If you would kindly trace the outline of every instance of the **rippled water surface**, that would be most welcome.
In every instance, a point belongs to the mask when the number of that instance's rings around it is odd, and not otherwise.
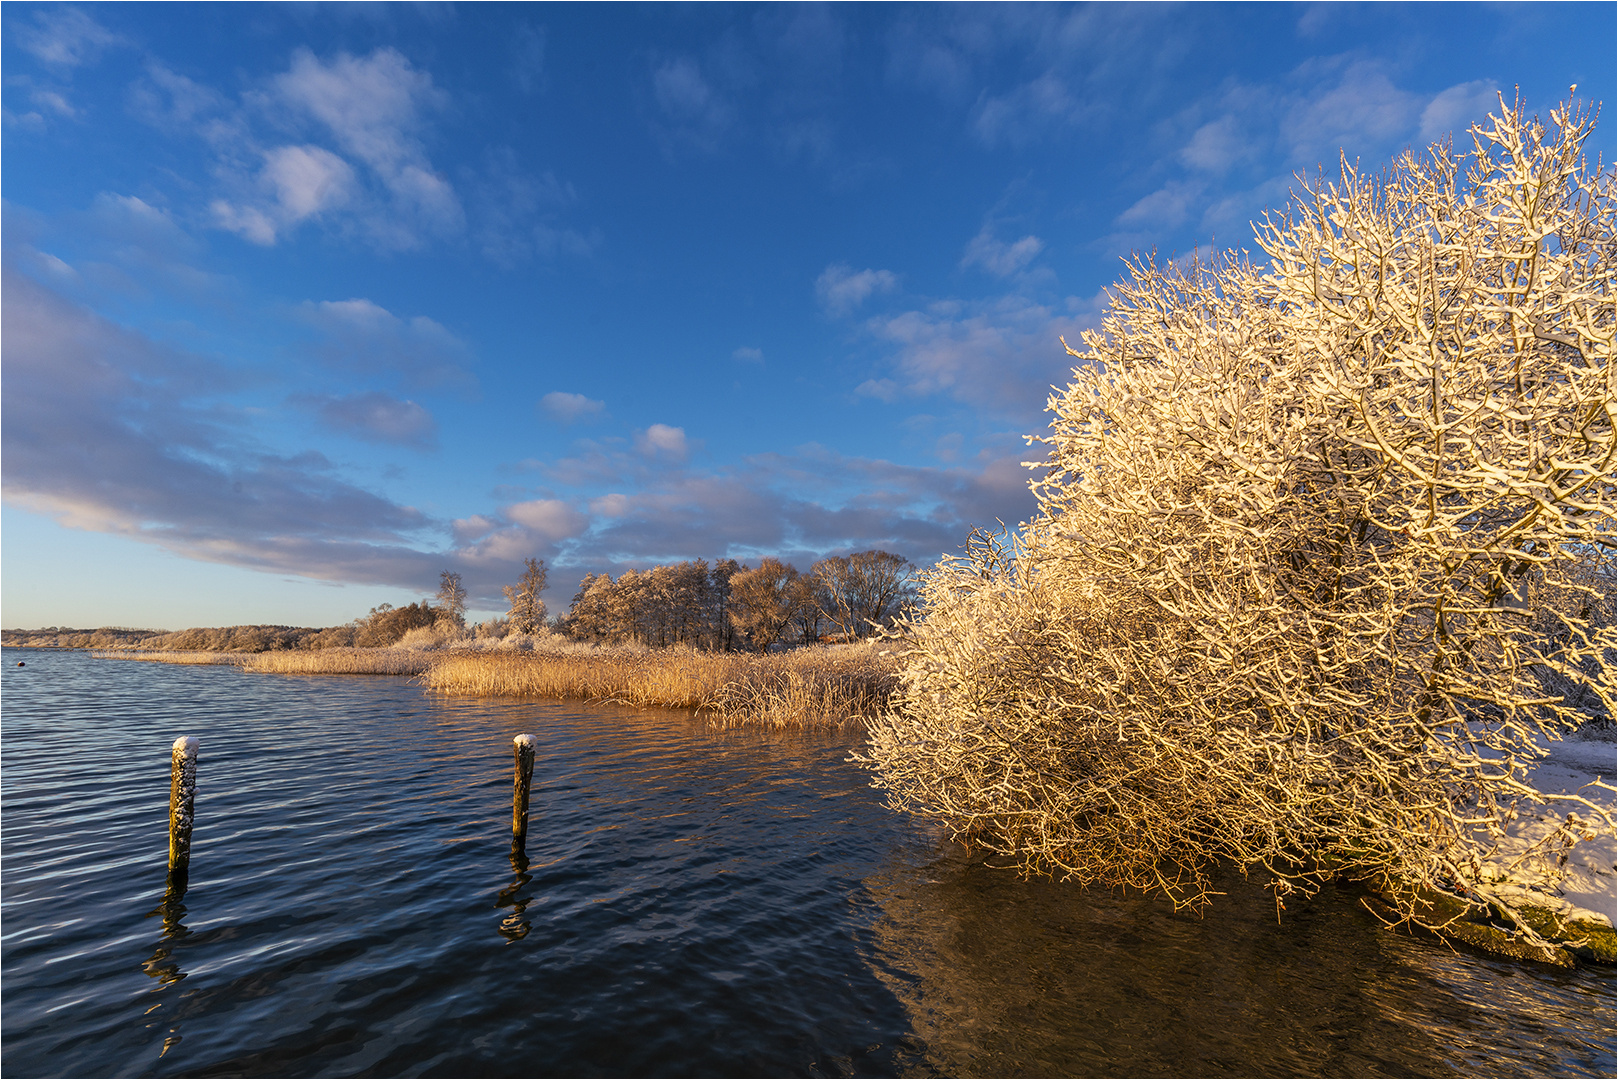
[[[1496,961],[1384,931],[1346,890],[1277,914],[1272,900],[1239,880],[1204,919],[1173,914],[1163,902],[1016,879],[884,809],[840,736],[716,730],[686,714],[435,696],[400,678],[259,676],[235,670],[90,659],[86,654],[7,651],[0,705],[3,1069],[6,1076],[211,1075],[1613,1075],[1615,1010],[1611,970],[1567,972]],[[190,889],[164,900],[169,744],[182,733],[202,740]],[[511,738],[528,731],[539,739],[526,867],[510,855]]]

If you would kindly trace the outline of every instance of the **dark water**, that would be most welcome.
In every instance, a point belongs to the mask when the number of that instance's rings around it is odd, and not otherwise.
[[[684,714],[436,697],[399,678],[283,677],[9,650],[1,686],[3,1070],[6,1076],[227,1075],[1613,1075],[1615,1010],[1612,971],[1567,972],[1500,962],[1384,931],[1348,892],[1329,892],[1278,917],[1268,896],[1238,880],[1205,919],[1173,914],[1163,902],[1019,880],[887,811],[848,757],[849,737],[714,730]],[[201,738],[193,873],[184,898],[164,904],[169,743],[181,733]],[[509,849],[511,737],[525,731],[539,737],[528,867],[513,866]]]

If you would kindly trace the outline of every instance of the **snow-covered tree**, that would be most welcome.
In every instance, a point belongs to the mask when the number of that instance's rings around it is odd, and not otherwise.
[[[1338,178],[1305,182],[1287,211],[1255,226],[1264,265],[1237,254],[1177,268],[1139,259],[1115,290],[1099,331],[1085,333],[1072,385],[1052,398],[1037,517],[1006,540],[978,534],[965,555],[928,570],[898,708],[873,728],[869,760],[894,805],[931,816],[1033,871],[1165,891],[1179,904],[1207,901],[1210,865],[1222,859],[1266,873],[1279,892],[1312,888],[1329,868],[1410,886],[1474,880],[1521,801],[1540,797],[1523,777],[1544,743],[1592,713],[1613,716],[1612,577],[1615,441],[1613,176],[1582,156],[1594,117],[1570,106],[1552,112],[1549,127],[1502,102],[1502,114],[1471,130],[1469,153],[1440,144],[1373,177],[1344,162]],[[1575,799],[1548,855],[1613,820],[1598,804]],[[1563,599],[1535,612],[1536,596]]]
[[[466,592],[459,573],[446,570],[442,572],[440,586],[437,596],[438,621],[454,630],[464,629],[465,622]]]
[[[513,631],[523,634],[534,634],[545,628],[547,609],[542,597],[547,581],[547,569],[543,561],[531,557],[525,560],[524,571],[516,585],[503,587],[503,593],[508,602],[509,609],[506,617]]]

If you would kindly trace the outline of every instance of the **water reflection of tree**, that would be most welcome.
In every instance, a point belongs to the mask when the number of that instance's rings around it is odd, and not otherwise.
[[[1387,1012],[1385,986],[1413,975],[1397,957],[1378,948],[1375,923],[1353,915],[1353,897],[1328,891],[1303,909],[1278,914],[1271,896],[1236,876],[1219,884],[1228,893],[1205,919],[1174,911],[1162,899],[1087,890],[1049,880],[1023,881],[958,849],[928,865],[895,865],[865,882],[883,913],[873,930],[876,947],[873,968],[910,1014],[913,1037],[901,1071],[948,1075],[1319,1075],[1420,1074],[1446,1059],[1430,1033]]]

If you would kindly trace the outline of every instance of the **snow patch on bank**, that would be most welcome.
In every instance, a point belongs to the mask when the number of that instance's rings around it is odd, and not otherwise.
[[[1568,850],[1559,875],[1554,859],[1524,858],[1526,851],[1562,826],[1572,805],[1554,802],[1526,808],[1509,827],[1496,855],[1483,865],[1477,890],[1511,908],[1538,907],[1555,912],[1563,918],[1590,921],[1612,926],[1618,917],[1618,835],[1612,830],[1589,829]],[[1575,794],[1603,806],[1611,815],[1616,807],[1613,786],[1618,747],[1610,735],[1593,738],[1574,737],[1541,743],[1547,755],[1528,770],[1526,780],[1549,799]],[[1593,817],[1587,810],[1578,816],[1585,821]]]

